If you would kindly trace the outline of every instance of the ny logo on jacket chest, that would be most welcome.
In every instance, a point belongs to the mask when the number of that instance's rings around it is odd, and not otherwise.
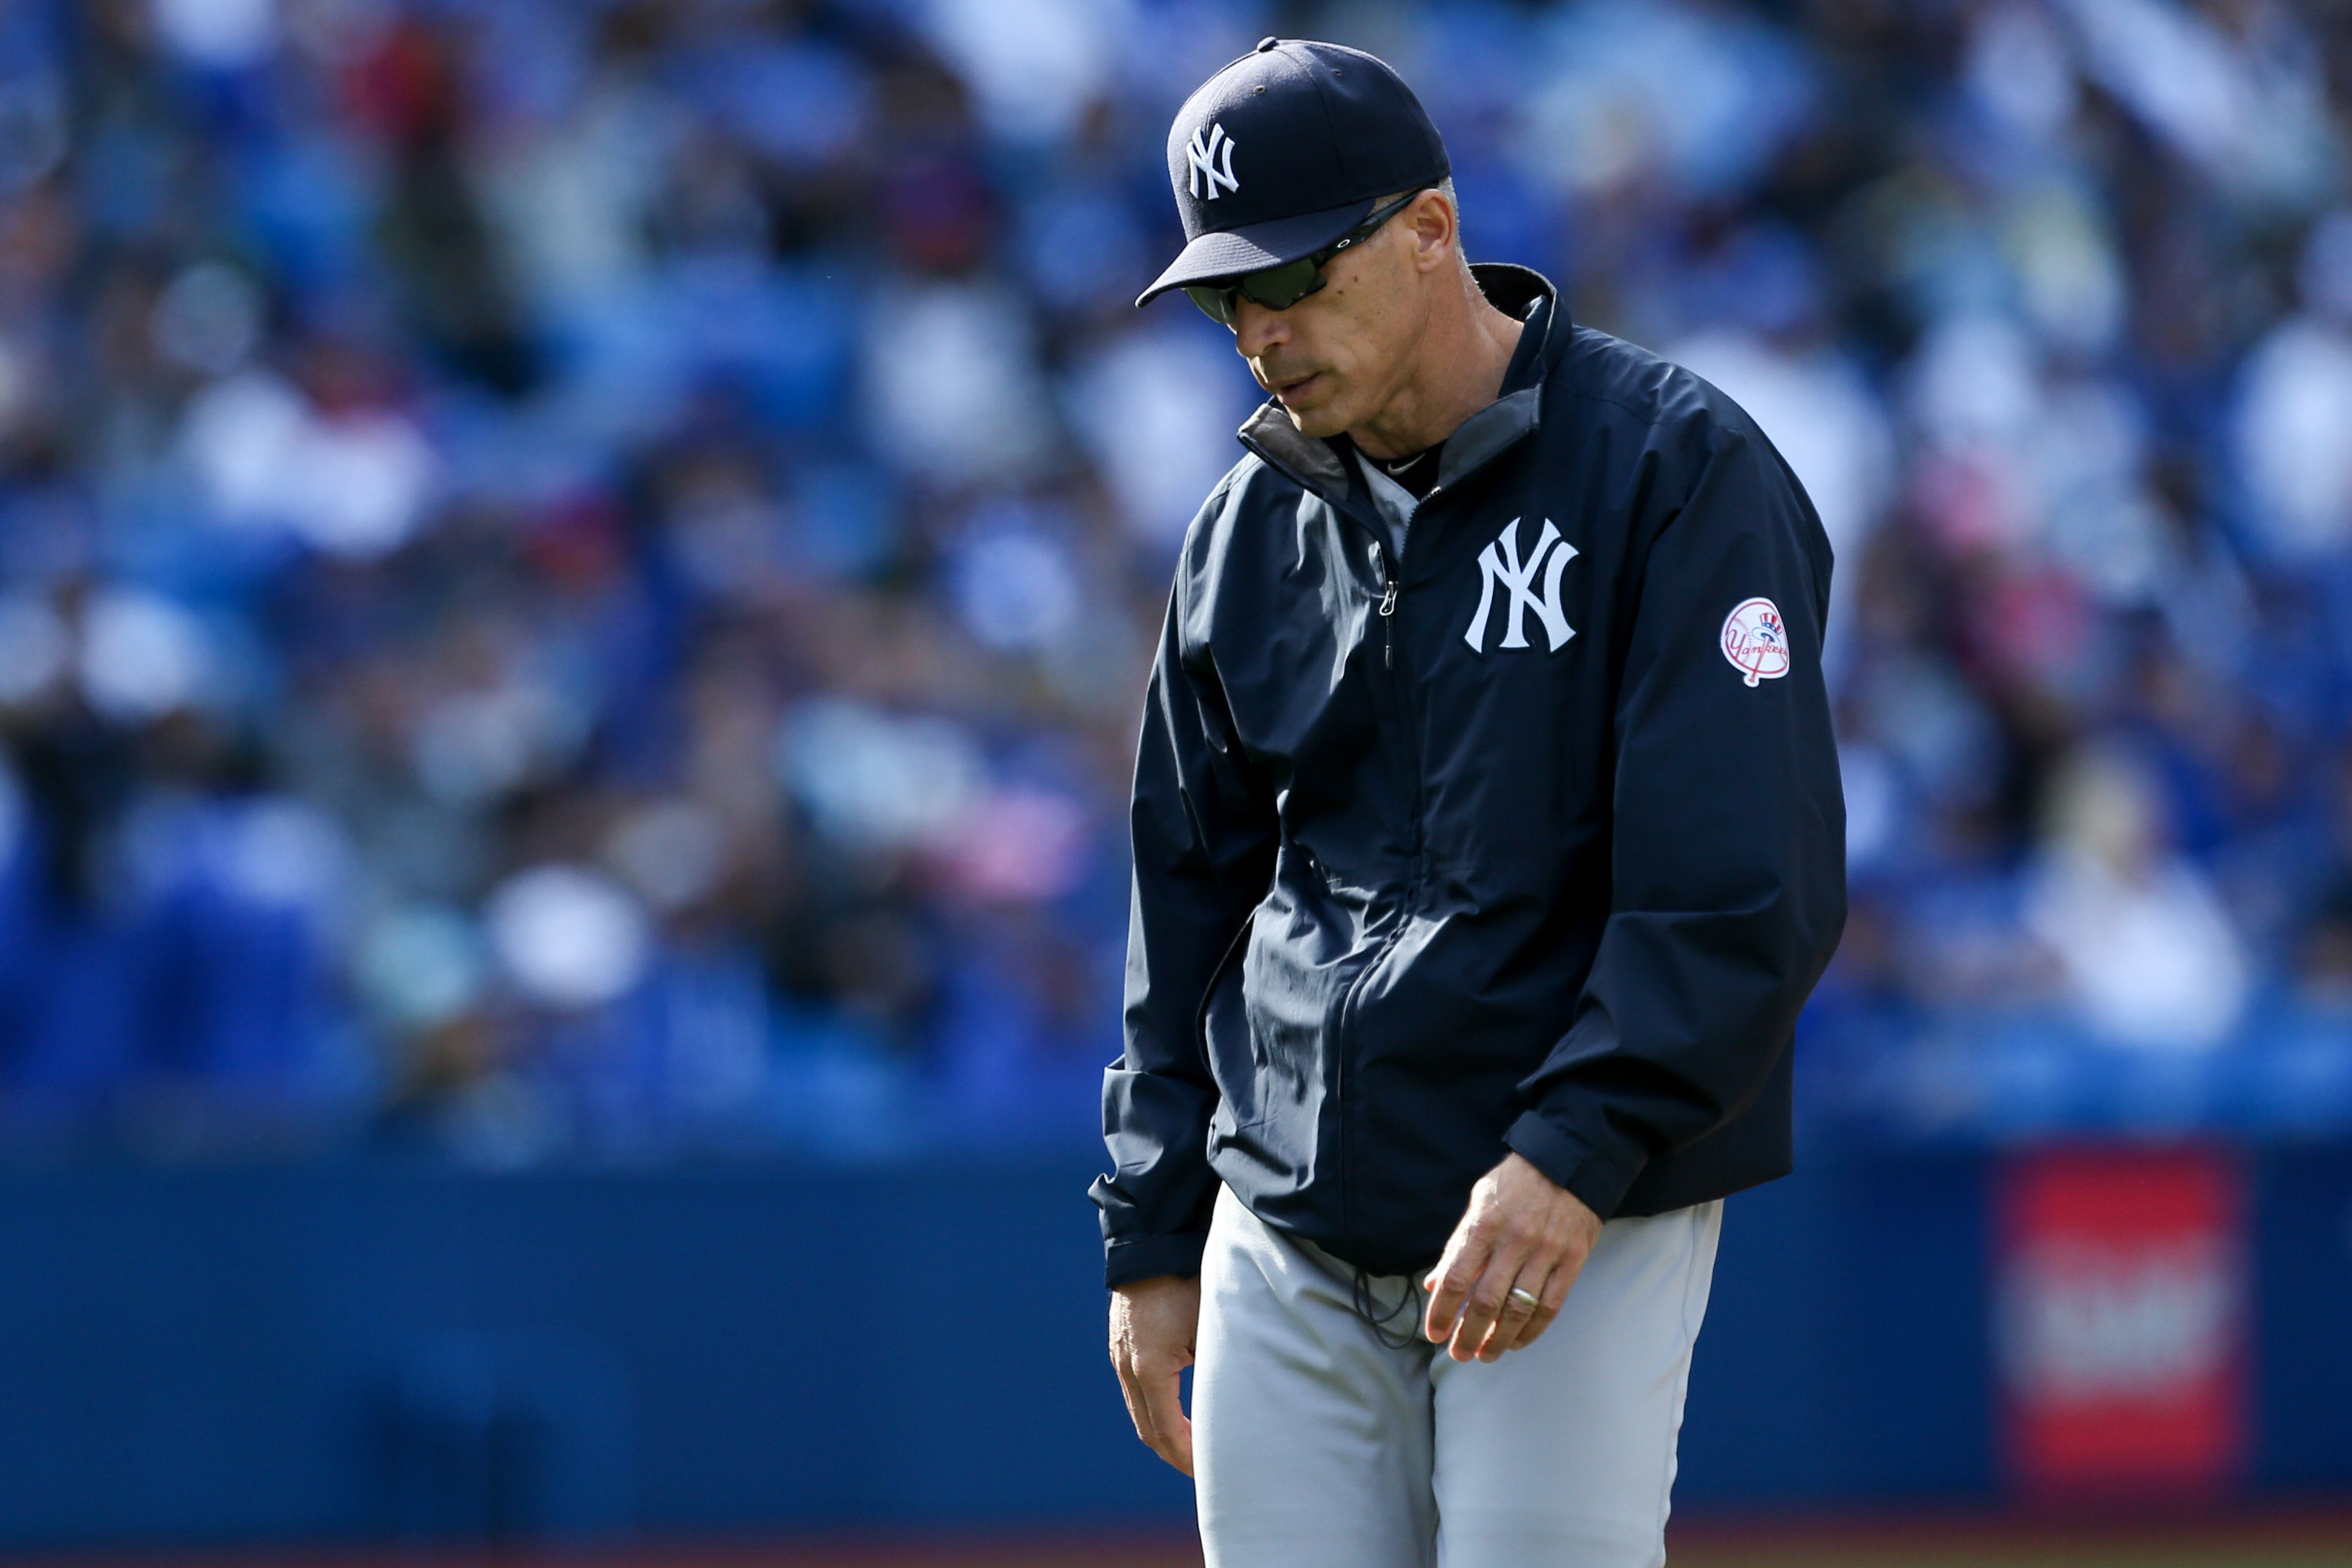
[[[1482,578],[1478,606],[1464,635],[1472,651],[1483,655],[1498,584],[1507,595],[1500,649],[1523,649],[1531,646],[1525,633],[1525,617],[1530,611],[1540,622],[1551,652],[1556,653],[1575,634],[1560,607],[1561,579],[1567,564],[1580,552],[1561,537],[1554,522],[1545,519],[1531,553],[1522,559],[1518,541],[1521,518],[1515,517],[1477,558]],[[1540,592],[1534,585],[1540,572]]]

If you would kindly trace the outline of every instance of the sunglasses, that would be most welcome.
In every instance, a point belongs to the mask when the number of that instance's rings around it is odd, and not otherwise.
[[[1228,282],[1187,286],[1183,290],[1204,314],[1231,329],[1237,329],[1239,300],[1244,298],[1273,310],[1286,310],[1326,286],[1322,268],[1339,253],[1368,237],[1430,186],[1423,186],[1400,196],[1372,212],[1363,222],[1328,246],[1290,262],[1244,274]]]

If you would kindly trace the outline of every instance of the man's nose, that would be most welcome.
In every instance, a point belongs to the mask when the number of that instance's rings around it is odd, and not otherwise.
[[[1244,296],[1237,298],[1234,329],[1237,350],[1245,359],[1255,360],[1269,349],[1287,341],[1287,324],[1284,313],[1274,310]]]

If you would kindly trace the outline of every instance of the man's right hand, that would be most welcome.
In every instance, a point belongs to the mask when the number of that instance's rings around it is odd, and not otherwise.
[[[1137,1281],[1113,1289],[1109,1312],[1109,1351],[1137,1435],[1161,1458],[1189,1477],[1192,1474],[1192,1427],[1181,1400],[1181,1373],[1194,1361],[1200,1305],[1200,1282],[1197,1277],[1169,1275]]]

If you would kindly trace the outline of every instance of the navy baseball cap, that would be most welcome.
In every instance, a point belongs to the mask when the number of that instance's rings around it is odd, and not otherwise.
[[[1139,307],[1168,290],[1292,262],[1336,241],[1368,216],[1379,198],[1437,183],[1451,172],[1444,143],[1420,101],[1391,68],[1369,53],[1328,43],[1268,37],[1197,88],[1178,112],[1166,143],[1170,177],[1188,242],[1181,254],[1137,300]]]

